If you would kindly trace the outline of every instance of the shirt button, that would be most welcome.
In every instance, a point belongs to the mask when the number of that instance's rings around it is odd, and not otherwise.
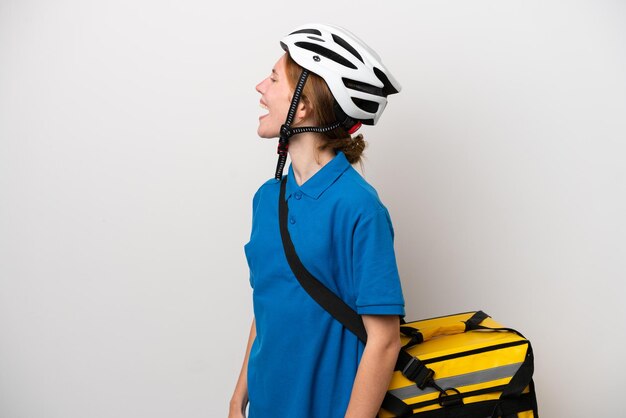
[[[296,222],[294,217],[290,217],[289,221],[291,224],[295,224]]]
[[[295,192],[294,197],[298,200],[300,200],[302,196],[302,193],[300,192]]]

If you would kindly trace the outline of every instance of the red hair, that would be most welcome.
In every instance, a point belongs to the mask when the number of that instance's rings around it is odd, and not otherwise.
[[[301,100],[307,106],[312,109],[313,115],[313,119],[317,126],[326,126],[335,123],[336,119],[333,108],[334,106],[334,98],[326,83],[322,78],[310,71],[302,93]],[[342,151],[346,156],[348,161],[352,164],[361,162],[362,155],[366,145],[363,135],[359,134],[353,138],[344,127],[340,127],[322,134],[324,137],[324,141],[320,148],[322,150],[330,148],[335,151]],[[287,54],[286,64],[285,62],[287,78],[292,89],[294,89],[298,82],[303,68],[299,65]]]

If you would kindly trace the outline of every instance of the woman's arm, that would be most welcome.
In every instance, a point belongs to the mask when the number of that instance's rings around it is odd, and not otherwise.
[[[241,371],[232,397],[230,403],[229,414],[229,418],[238,418],[245,417],[245,410],[248,403],[247,369],[250,350],[256,336],[256,330],[255,321],[253,318],[245,355]]]
[[[401,346],[399,328],[399,317],[394,315],[362,315],[368,337],[366,345],[358,368],[345,418],[371,418],[376,417],[390,382]]]

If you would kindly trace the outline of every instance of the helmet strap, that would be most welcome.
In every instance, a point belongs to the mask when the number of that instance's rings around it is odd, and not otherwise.
[[[275,175],[275,179],[280,180],[286,163],[286,159],[288,152],[289,138],[295,134],[291,127],[297,108],[297,106],[300,100],[305,83],[308,77],[309,72],[304,68],[295,89],[285,123],[281,127],[277,152],[279,156],[278,158]]]
[[[303,89],[309,73],[306,69],[303,69],[295,90],[285,123],[281,127],[277,150],[278,158],[275,174],[275,180],[281,180],[288,152],[289,139],[294,135],[306,132],[310,132],[323,133],[331,131],[341,126],[348,130],[349,134],[353,133],[361,126],[361,122],[353,119],[346,115],[336,102],[334,104],[334,111],[338,121],[324,127],[315,127],[311,126],[305,127],[291,127]]]

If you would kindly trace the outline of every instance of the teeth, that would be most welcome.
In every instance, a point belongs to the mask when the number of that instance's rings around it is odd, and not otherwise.
[[[269,108],[263,104],[261,103],[260,102],[260,107],[266,110],[269,110]]]

